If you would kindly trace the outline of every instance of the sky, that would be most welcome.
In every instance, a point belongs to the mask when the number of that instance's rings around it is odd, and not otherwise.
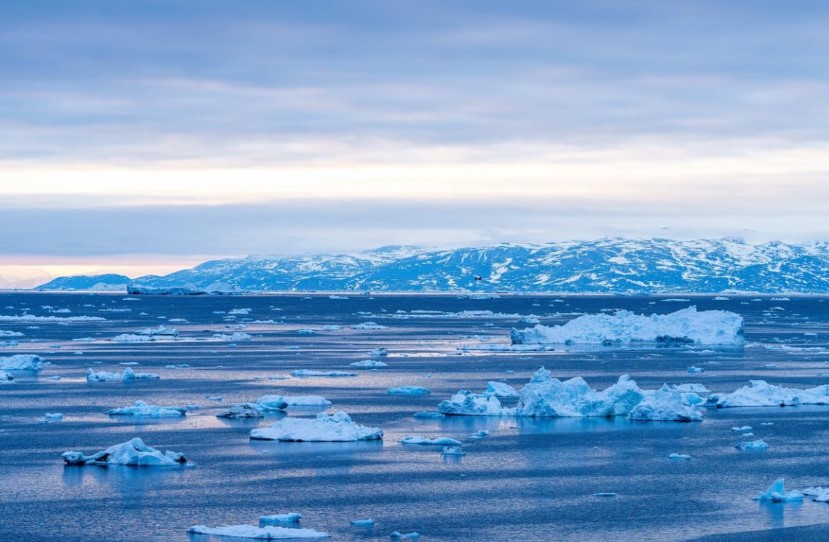
[[[393,243],[443,247],[598,238],[607,236],[692,238],[729,236],[753,241],[829,240],[829,3],[824,1],[712,0],[556,0],[280,1],[136,0],[122,2],[3,0],[0,13],[0,287],[28,287],[62,274],[120,272],[131,276],[168,272],[213,258],[263,254],[353,252]]]

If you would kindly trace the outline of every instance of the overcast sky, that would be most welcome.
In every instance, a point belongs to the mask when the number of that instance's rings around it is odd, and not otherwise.
[[[609,235],[804,240],[829,239],[829,5],[826,1],[705,0],[373,1],[250,0],[245,2],[160,0],[131,2],[4,0],[0,10],[0,286],[33,284],[66,272],[118,271],[133,275],[171,270],[214,257],[312,252],[348,252],[389,244],[449,246],[596,238]]]

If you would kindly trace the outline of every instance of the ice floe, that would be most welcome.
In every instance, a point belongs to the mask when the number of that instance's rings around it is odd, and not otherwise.
[[[750,380],[749,384],[731,393],[712,394],[708,399],[708,403],[718,408],[741,407],[790,406],[813,404],[818,405],[829,405],[829,385],[822,385],[806,389],[788,388],[770,384],[763,380]]]
[[[758,439],[758,440],[742,442],[738,443],[735,447],[736,449],[746,451],[764,451],[768,449],[768,445],[763,439]]]
[[[62,454],[65,464],[71,466],[96,465],[100,466],[117,465],[142,467],[149,466],[179,466],[187,464],[186,458],[180,453],[169,451],[164,452],[146,445],[140,438],[133,438],[127,442],[115,445],[95,454],[87,456],[80,452],[68,451]]]
[[[216,333],[211,337],[215,340],[226,342],[233,342],[249,340],[252,338],[249,334],[242,332],[235,332],[231,334]]]
[[[326,538],[330,536],[328,533],[305,528],[290,528],[282,526],[269,526],[259,527],[251,525],[226,525],[214,527],[210,527],[203,525],[189,527],[188,532],[194,534],[215,536],[219,537],[244,538],[262,540],[301,539],[313,539]]]
[[[666,344],[721,345],[735,346],[743,344],[743,320],[741,316],[732,312],[715,310],[698,312],[694,306],[668,314],[638,315],[629,311],[621,310],[612,315],[604,314],[584,315],[559,326],[548,327],[540,325],[523,330],[513,329],[511,335],[512,343],[518,345],[528,344],[599,345],[609,346],[642,343]]]
[[[121,334],[116,336],[111,339],[114,342],[126,343],[149,342],[153,341],[155,339],[153,337],[148,335],[132,334]]]
[[[132,406],[112,409],[107,412],[111,416],[126,416],[154,418],[173,417],[181,417],[186,415],[186,408],[174,406],[164,407],[150,404],[140,400],[136,400]]]
[[[331,414],[322,413],[313,418],[302,418],[288,417],[278,421],[270,427],[253,429],[250,433],[250,438],[257,440],[273,440],[287,442],[347,442],[377,440],[381,440],[384,432],[380,429],[360,425],[353,421],[349,415],[342,411],[336,411]]]
[[[40,356],[31,354],[17,354],[7,357],[0,357],[0,370],[7,371],[39,371],[43,369],[44,363]]]
[[[92,368],[88,368],[86,379],[91,382],[95,381],[99,382],[114,381],[150,380],[160,379],[159,375],[152,373],[136,373],[132,368],[127,367],[122,374],[104,371],[95,372]]]
[[[260,418],[264,417],[263,410],[259,405],[252,403],[238,403],[240,404],[235,404],[215,415],[220,418],[235,419],[256,418]]]

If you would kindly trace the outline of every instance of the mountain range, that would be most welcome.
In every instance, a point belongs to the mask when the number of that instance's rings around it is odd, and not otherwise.
[[[664,239],[631,239],[611,238],[591,241],[558,242],[536,245],[514,244],[440,250],[408,246],[389,246],[352,255],[255,256],[210,261],[163,276],[149,275],[132,279],[121,275],[74,276],[57,278],[36,288],[40,290],[125,290],[128,283],[155,288],[207,288],[218,283],[242,291],[377,291],[400,292],[483,291],[633,294],[746,292],[767,293],[829,293],[829,242],[794,244],[776,242],[753,244],[731,239],[716,239],[683,241]]]

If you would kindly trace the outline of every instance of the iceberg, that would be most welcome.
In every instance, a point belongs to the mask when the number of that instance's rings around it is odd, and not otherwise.
[[[148,446],[139,438],[134,438],[126,442],[112,446],[103,451],[87,456],[80,452],[68,451],[62,454],[66,466],[76,466],[93,465],[102,466],[117,465],[143,467],[148,466],[179,466],[188,464],[186,458],[180,453],[168,451],[162,452],[157,449]]]
[[[217,333],[211,337],[215,340],[226,342],[233,342],[249,340],[252,338],[249,334],[242,332],[235,332],[231,334],[227,334]]]
[[[419,436],[407,436],[402,439],[399,442],[404,445],[431,445],[454,446],[462,446],[461,442],[455,439],[447,437],[430,438]]]
[[[443,415],[464,416],[501,416],[506,414],[508,409],[504,409],[498,399],[494,396],[474,393],[468,390],[461,390],[453,395],[447,400],[441,401],[438,406],[438,413]]]
[[[602,391],[592,389],[583,378],[578,377],[563,381],[552,377],[548,370],[541,368],[520,391],[518,405],[514,408],[504,408],[497,397],[488,393],[478,394],[463,389],[438,405],[438,412],[445,415],[494,416],[515,415],[521,417],[606,417],[625,416],[632,420],[651,421],[675,421],[680,422],[701,421],[704,415],[696,407],[704,401],[697,393],[677,391],[665,385],[659,390],[643,390],[627,375],[620,376],[617,383]]]
[[[349,365],[356,368],[383,368],[388,366],[388,364],[382,361],[376,360],[361,360],[363,361],[354,362]]]
[[[800,405],[829,405],[829,385],[821,385],[813,388],[803,389],[790,388],[769,384],[763,380],[750,380],[749,384],[731,393],[723,394],[713,394],[708,399],[708,404],[718,408],[741,407],[793,406]]]
[[[153,336],[172,336],[174,337],[178,335],[178,331],[176,329],[167,327],[163,325],[161,325],[156,328],[147,328],[138,332],[140,335]]]
[[[133,406],[112,409],[108,411],[108,415],[113,416],[127,416],[155,418],[170,417],[180,417],[185,416],[186,411],[186,407],[165,407],[149,404],[140,400],[136,400]]]
[[[707,345],[738,346],[744,343],[743,318],[736,313],[716,310],[698,312],[694,306],[668,314],[638,315],[629,311],[621,310],[611,315],[607,314],[583,315],[562,325],[550,327],[540,325],[522,330],[512,329],[511,337],[513,345],[536,344],[620,346],[641,343],[668,345]]]
[[[354,330],[383,330],[388,329],[388,326],[381,325],[374,322],[366,322],[350,326]]]
[[[7,357],[0,357],[0,370],[7,371],[39,371],[43,369],[44,363],[40,356],[31,354],[17,354]]]
[[[763,493],[753,499],[763,502],[779,503],[794,502],[798,502],[803,500],[804,496],[802,492],[793,490],[793,491],[786,492],[784,486],[784,479],[782,478],[777,480]]]
[[[415,386],[401,386],[399,387],[391,388],[387,390],[388,395],[412,396],[423,395],[428,395],[432,392],[427,388]]]
[[[264,417],[263,410],[258,404],[250,403],[242,403],[238,404],[235,404],[215,415],[220,418],[235,419],[256,418],[260,418]]]
[[[672,453],[669,455],[669,459],[674,460],[690,460],[692,459],[690,455],[684,454]]]
[[[381,429],[363,426],[353,422],[349,415],[342,411],[336,411],[331,414],[321,413],[314,418],[297,418],[289,417],[278,421],[268,428],[261,428],[253,429],[250,433],[250,438],[256,440],[273,440],[287,442],[347,442],[377,440],[381,440],[384,434]]]
[[[383,357],[388,356],[388,350],[385,348],[380,347],[369,351],[368,355],[372,357]]]
[[[487,388],[484,393],[486,395],[490,395],[501,398],[510,398],[519,397],[518,391],[510,385],[503,382],[489,381],[487,385]]]
[[[111,339],[114,342],[128,343],[139,342],[150,342],[154,340],[153,336],[138,334],[121,334],[116,336]]]
[[[704,415],[693,406],[689,405],[681,393],[664,384],[661,389],[646,394],[642,401],[633,408],[628,415],[628,419],[643,421],[666,421],[685,422],[702,421]]]
[[[244,538],[260,540],[305,539],[313,539],[326,538],[330,536],[328,533],[305,528],[291,528],[280,526],[270,526],[258,527],[251,525],[227,525],[214,527],[210,527],[203,525],[189,527],[188,533],[221,537]]]
[[[261,410],[265,412],[272,411],[279,411],[283,410],[288,406],[288,402],[280,395],[266,395],[257,399],[256,406]]]

